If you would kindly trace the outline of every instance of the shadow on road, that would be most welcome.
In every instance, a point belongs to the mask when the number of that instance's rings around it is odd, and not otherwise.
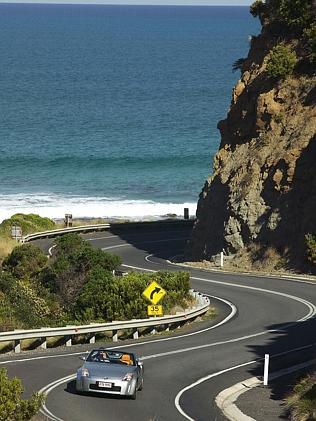
[[[193,222],[184,221],[177,224],[169,223],[158,225],[160,224],[154,224],[149,227],[145,224],[141,226],[135,224],[135,230],[133,227],[126,229],[119,224],[111,226],[111,233],[118,236],[122,240],[128,243],[137,249],[152,255],[158,258],[166,259],[173,255],[183,253],[185,247],[191,236]],[[111,250],[111,252],[115,253],[115,249]]]
[[[92,392],[86,393],[80,392],[80,393],[76,391],[76,381],[74,380],[70,380],[72,381],[68,382],[64,390],[65,392],[76,395],[84,396],[90,398],[98,398],[115,400],[117,399],[121,400],[122,399],[128,399],[128,397],[119,395],[113,395],[109,394]]]
[[[314,316],[312,319],[294,324],[278,324],[267,326],[266,329],[272,332],[272,337],[262,345],[251,345],[247,347],[254,353],[254,359],[261,359],[248,370],[251,376],[256,376],[263,379],[264,361],[265,354],[270,354],[270,359],[269,372],[271,376],[275,372],[303,363],[316,358],[316,319]],[[280,377],[274,380],[269,381],[270,399],[278,401],[284,400],[292,391],[295,384],[303,377],[315,371],[315,364],[299,371]],[[288,410],[284,407],[282,415],[280,419],[288,419]]]

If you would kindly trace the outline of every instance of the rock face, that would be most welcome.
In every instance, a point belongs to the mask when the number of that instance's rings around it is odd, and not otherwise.
[[[281,253],[287,250],[291,256],[299,258],[304,250],[304,237],[306,233],[316,233],[316,77],[311,73],[301,72],[282,80],[277,81],[268,76],[266,70],[266,57],[271,47],[276,44],[276,39],[263,29],[262,34],[252,39],[249,55],[242,65],[242,76],[233,90],[231,107],[227,117],[217,125],[222,135],[219,150],[215,157],[213,174],[206,182],[199,198],[196,221],[190,246],[190,253],[195,260],[207,259],[224,249],[228,253],[234,253],[253,242],[276,247]],[[295,48],[299,56],[299,44]]]

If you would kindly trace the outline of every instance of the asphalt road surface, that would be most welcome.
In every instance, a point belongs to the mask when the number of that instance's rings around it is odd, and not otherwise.
[[[26,395],[43,388],[47,394],[45,414],[51,416],[47,419],[71,421],[102,420],[173,421],[186,419],[197,420],[225,420],[215,403],[215,396],[225,388],[254,375],[262,375],[264,354],[269,352],[271,372],[315,357],[316,343],[315,335],[316,285],[310,282],[213,272],[190,269],[192,287],[203,293],[223,299],[233,304],[227,305],[212,298],[212,302],[219,307],[219,318],[214,321],[205,321],[168,336],[157,336],[107,345],[111,347],[127,348],[144,360],[145,374],[144,389],[138,393],[136,401],[110,396],[79,396],[74,391],[73,375],[81,364],[78,356],[84,351],[89,349],[92,345],[43,351],[35,353],[25,353],[19,356],[1,356],[0,364],[8,369],[9,374],[21,377],[26,388]],[[110,231],[84,235],[94,246],[122,256],[124,270],[145,270],[156,271],[161,269],[176,270],[180,268],[166,262],[167,258],[181,253],[190,234],[189,227],[169,227],[165,229],[135,227],[131,229],[114,228]],[[39,244],[47,250],[54,240],[39,240]],[[226,322],[216,328],[216,324],[234,312],[235,307],[237,313]]]

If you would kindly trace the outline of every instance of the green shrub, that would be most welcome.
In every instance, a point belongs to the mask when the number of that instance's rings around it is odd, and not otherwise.
[[[62,255],[72,255],[86,244],[88,244],[80,235],[73,233],[70,233],[57,237],[55,241],[56,247],[54,251],[57,256]]]
[[[271,77],[283,79],[292,74],[297,63],[296,53],[293,51],[283,43],[280,44],[273,48],[268,56],[266,71]]]
[[[28,399],[20,399],[23,392],[21,380],[15,377],[16,378],[9,379],[7,375],[7,371],[1,367],[0,372],[0,421],[26,421],[31,419],[38,411],[44,400],[44,394],[35,393]]]
[[[251,14],[255,17],[259,16],[262,23],[275,23],[281,32],[288,33],[290,30],[300,34],[311,25],[312,25],[315,20],[316,14],[314,0],[267,0],[265,1],[257,0],[251,5],[250,10]]]
[[[305,237],[305,241],[307,249],[307,257],[310,262],[314,265],[316,265],[316,235],[311,234],[307,234]]]
[[[40,297],[32,287],[29,282],[18,280],[7,293],[8,298],[10,301],[15,318],[23,322],[23,327],[28,328],[33,328],[45,326],[51,321],[51,310],[43,297]]]
[[[185,306],[190,297],[188,294],[189,290],[189,274],[185,272],[160,272],[152,274],[134,272],[130,273],[123,277],[113,277],[111,273],[99,267],[91,272],[89,278],[85,284],[76,303],[75,312],[77,318],[86,322],[93,320],[98,321],[126,320],[134,318],[143,318],[147,317],[147,306],[150,304],[143,298],[142,294],[146,287],[154,280],[160,284],[167,292],[162,302],[166,313],[176,306]]]
[[[11,227],[15,225],[20,226],[22,230],[23,235],[29,234],[35,232],[51,230],[55,228],[55,223],[48,218],[43,218],[38,215],[34,214],[15,214],[10,218],[3,221],[0,225],[0,232],[3,236],[7,237],[11,237]]]
[[[48,259],[42,250],[37,246],[30,243],[27,243],[20,246],[15,247],[9,256],[5,258],[2,265],[4,269],[11,272],[13,276],[22,279],[30,279],[36,277],[42,269],[46,266]]]
[[[314,0],[279,0],[276,2],[277,8],[276,12],[279,16],[279,19],[284,21],[288,27],[303,30],[312,22],[315,11],[313,11],[314,6]]]

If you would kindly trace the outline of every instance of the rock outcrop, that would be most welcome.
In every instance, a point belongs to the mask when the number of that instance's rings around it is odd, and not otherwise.
[[[292,259],[298,261],[304,251],[304,236],[308,233],[316,233],[316,79],[311,67],[298,67],[294,74],[284,79],[275,80],[266,73],[267,54],[279,39],[267,28],[263,27],[261,35],[253,37],[249,54],[242,64],[242,76],[233,90],[231,107],[227,117],[217,125],[222,135],[219,150],[214,159],[213,175],[206,181],[198,202],[197,217],[190,246],[191,257],[196,260],[207,259],[224,249],[229,255],[252,243],[258,243],[265,246],[273,246],[282,253],[286,251]],[[300,60],[302,48],[300,42],[293,39],[286,42],[291,42]]]

